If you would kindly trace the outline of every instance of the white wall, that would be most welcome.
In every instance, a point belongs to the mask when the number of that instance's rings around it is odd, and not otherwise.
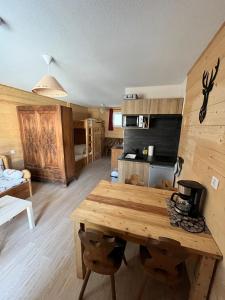
[[[140,97],[145,98],[184,98],[185,94],[186,86],[186,80],[185,78],[184,82],[178,85],[169,85],[155,86],[135,87],[131,87],[125,88],[125,94],[138,94]]]

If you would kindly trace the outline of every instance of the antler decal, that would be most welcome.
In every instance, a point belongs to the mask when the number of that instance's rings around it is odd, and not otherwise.
[[[217,75],[219,67],[220,62],[220,58],[218,58],[217,64],[215,67],[215,74],[212,68],[210,79],[209,78],[209,73],[208,71],[204,71],[202,79],[202,87],[203,85],[202,93],[204,97],[203,103],[200,110],[199,115],[199,119],[200,123],[202,123],[206,115],[207,111],[207,107],[209,94],[213,88],[215,79]]]

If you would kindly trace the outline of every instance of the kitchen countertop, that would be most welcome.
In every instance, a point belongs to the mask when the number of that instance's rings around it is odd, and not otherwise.
[[[170,167],[174,167],[175,163],[176,163],[176,159],[169,157],[161,157],[163,156],[156,158],[158,157],[153,158],[152,160],[148,160],[147,158],[142,157],[138,157],[134,159],[125,158],[126,153],[124,153],[117,159],[119,160],[130,161],[134,162],[149,163],[151,165],[161,166]]]

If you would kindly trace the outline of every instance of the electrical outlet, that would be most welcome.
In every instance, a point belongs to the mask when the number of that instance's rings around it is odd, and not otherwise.
[[[10,154],[13,155],[17,152],[13,149],[14,150],[10,150]]]
[[[211,185],[216,191],[218,189],[219,183],[219,179],[217,177],[213,176],[212,177],[211,181]]]

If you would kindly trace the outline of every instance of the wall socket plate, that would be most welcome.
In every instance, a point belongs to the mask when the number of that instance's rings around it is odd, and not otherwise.
[[[10,154],[13,155],[17,152],[13,149],[11,151],[10,149]]]
[[[213,176],[212,177],[211,181],[211,185],[216,191],[218,189],[219,183],[219,179],[217,177]]]

